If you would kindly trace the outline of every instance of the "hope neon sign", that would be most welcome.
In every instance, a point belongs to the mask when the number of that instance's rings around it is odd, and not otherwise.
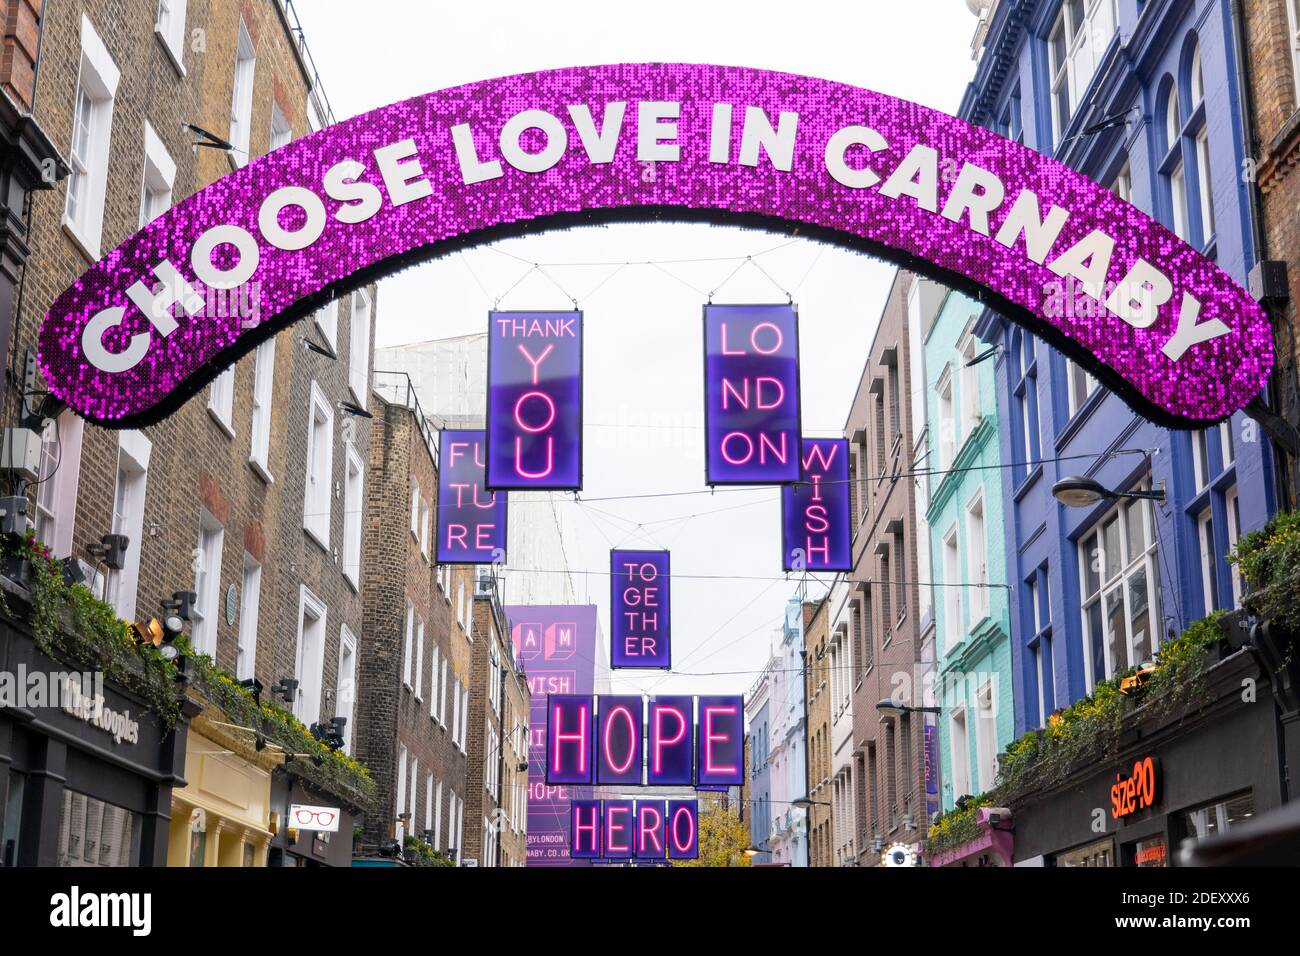
[[[710,305],[705,307],[705,394],[706,470],[708,484],[759,484],[793,482],[799,478],[800,417],[797,313],[792,305]]]
[[[1165,227],[1067,166],[961,119],[894,97],[823,80],[741,67],[653,63],[568,68],[494,79],[428,94],[351,118],[260,157],[176,205],[105,255],[50,305],[39,335],[39,368],[51,392],[89,420],[127,428],[155,422],[272,334],[363,282],[480,239],[600,220],[682,218],[790,228],[877,254],[969,291],[1063,349],[1154,421],[1190,427],[1221,420],[1259,394],[1273,365],[1273,337],[1265,312],[1228,274]],[[246,291],[262,321],[208,314],[209,291]],[[1093,308],[1055,309],[1062,283],[1080,289]]]
[[[578,312],[493,312],[489,316],[486,485],[493,490],[518,489],[578,490],[582,486],[582,314]]]
[[[547,697],[546,746],[546,783],[632,785],[695,785],[703,787],[728,787],[743,784],[744,760],[744,713],[742,696],[675,697],[653,698],[646,709],[638,697],[553,694]]]
[[[698,800],[573,800],[570,809],[570,856],[576,859],[643,860],[681,860],[698,858]]]
[[[800,483],[782,487],[783,570],[852,571],[852,523],[847,441],[842,439],[804,439],[802,440]]]
[[[611,666],[615,668],[654,668],[665,669],[671,667],[671,650],[670,557],[667,551],[634,551],[613,549],[611,553]]]

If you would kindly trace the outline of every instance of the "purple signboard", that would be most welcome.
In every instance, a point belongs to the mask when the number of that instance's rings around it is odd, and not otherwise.
[[[698,802],[693,800],[669,800],[668,805],[667,833],[668,857],[671,860],[698,858]]]
[[[546,734],[546,748],[547,758],[545,778],[547,784],[593,784],[595,752],[594,743],[594,697],[589,695],[550,694],[547,703]]]
[[[570,801],[590,799],[590,786],[546,783],[546,723],[548,694],[591,694],[594,688],[594,661],[598,629],[597,608],[592,605],[507,605],[504,610],[512,632],[517,657],[524,665],[530,692],[530,737],[527,836],[527,866],[589,865],[589,859],[570,860]]]
[[[611,666],[615,668],[650,668],[667,669],[671,667],[671,644],[670,565],[669,552],[658,550],[616,550],[611,550]]]
[[[666,844],[667,802],[662,800],[637,800],[635,804],[636,835],[635,846],[635,854],[638,859],[665,859],[667,850]]]
[[[489,315],[487,421],[487,487],[496,490],[531,489],[577,490],[582,487],[582,313],[577,311],[511,312],[493,311]]]
[[[768,484],[794,482],[800,477],[799,451],[801,429],[799,383],[797,311],[793,305],[709,305],[704,309],[706,477],[708,484]]]
[[[1057,160],[956,117],[896,97],[825,80],[743,67],[659,62],[563,68],[502,77],[426,94],[346,119],[256,158],[180,202],[106,253],[52,302],[39,332],[38,368],[50,392],[90,421],[128,429],[155,422],[186,401],[239,357],[348,289],[455,247],[572,223],[669,215],[755,225],[801,226],[978,294],[982,302],[1057,344],[1145,415],[1160,423],[1193,428],[1221,420],[1256,397],[1267,384],[1275,355],[1272,327],[1261,305],[1224,269],[1148,215]],[[1061,289],[1073,289],[1086,308],[1060,309]]]
[[[698,710],[696,727],[698,760],[696,784],[703,786],[714,785],[737,786],[743,784],[744,752],[744,705],[742,697],[734,696],[698,697]]]
[[[568,853],[574,859],[599,859],[602,855],[601,835],[603,831],[601,801],[588,799],[572,800],[570,808],[569,829],[572,835]]]
[[[598,698],[597,736],[598,746],[596,783],[603,785],[640,785],[642,776],[643,701],[640,696],[602,696]]]
[[[650,699],[648,713],[648,744],[646,757],[647,781],[648,785],[691,785],[694,781],[694,699],[689,696],[661,696]]]
[[[635,802],[631,800],[604,800],[603,805],[603,834],[604,856],[608,859],[626,859],[635,856]]]
[[[485,485],[485,433],[481,431],[444,430],[440,432],[438,488],[436,560],[438,564],[486,564],[504,560],[507,540],[507,497],[505,493],[487,491]]]
[[[851,571],[853,566],[851,548],[852,523],[847,439],[803,438],[801,448],[799,483],[782,487],[783,567],[785,571]]]

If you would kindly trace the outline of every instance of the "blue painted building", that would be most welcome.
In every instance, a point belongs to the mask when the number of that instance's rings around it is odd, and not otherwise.
[[[1240,534],[1261,526],[1275,508],[1272,451],[1256,424],[1239,413],[1223,425],[1198,432],[1172,432],[1149,424],[1092,379],[1082,368],[1002,317],[986,311],[976,324],[976,335],[999,347],[995,369],[1002,462],[1006,565],[1010,591],[1016,734],[1043,725],[1049,713],[1089,692],[1097,682],[1151,657],[1158,644],[1213,608],[1235,605],[1240,585],[1223,557]],[[1248,183],[1243,180],[1242,126],[1229,0],[999,0],[987,6],[977,37],[978,70],[962,101],[960,115],[1057,158],[1122,196],[1173,229],[1244,284],[1253,260]],[[1069,475],[1088,475],[1114,490],[1163,489],[1165,502],[1121,501],[1067,509],[1050,494],[1055,481]],[[1069,309],[1075,293],[1068,288],[1043,290]]]
[[[762,864],[771,862],[770,839],[772,832],[772,811],[769,757],[771,744],[769,712],[769,678],[772,665],[771,660],[746,697],[746,712],[749,740],[750,804],[748,808],[752,847],[761,851],[751,862]]]
[[[924,345],[926,459],[935,470],[925,494],[918,490],[918,511],[925,509],[921,532],[929,535],[927,579],[940,582],[933,595],[938,666],[936,700],[941,709],[938,722],[942,809],[948,812],[963,795],[975,795],[991,788],[996,780],[997,757],[1013,739],[1014,724],[1012,663],[1004,535],[1004,507],[1000,470],[1001,452],[996,369],[972,331],[983,310],[975,300],[951,291],[933,309],[916,308]]]

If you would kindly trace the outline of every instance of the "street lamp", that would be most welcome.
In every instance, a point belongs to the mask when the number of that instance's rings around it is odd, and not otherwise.
[[[764,851],[752,845],[743,850],[743,852],[746,857],[753,859]]]
[[[885,698],[877,703],[876,708],[882,717],[891,718],[899,717],[907,713],[941,713],[941,708],[930,706],[912,706],[904,704],[891,698]]]
[[[1089,507],[1104,500],[1131,499],[1151,500],[1163,503],[1165,499],[1165,492],[1163,488],[1151,491],[1140,491],[1118,492],[1107,488],[1094,479],[1081,476],[1070,476],[1057,481],[1052,488],[1052,493],[1058,502],[1068,507]]]
[[[797,807],[807,808],[815,806],[829,807],[833,807],[833,804],[829,802],[813,800],[805,796],[794,799],[790,802],[792,806]]]

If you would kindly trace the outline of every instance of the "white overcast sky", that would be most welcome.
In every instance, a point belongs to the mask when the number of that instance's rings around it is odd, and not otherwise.
[[[428,0],[373,0],[361,6],[330,0],[301,0],[296,4],[328,97],[339,120],[417,94],[491,77],[557,67],[618,62],[677,61],[743,65],[815,76],[878,90],[953,113],[973,70],[968,44],[977,23],[962,0],[870,0],[866,2],[551,2],[435,3]],[[584,498],[705,491],[702,416],[701,305],[737,265],[734,261],[631,268],[557,266],[548,270],[567,295],[537,272],[510,288],[530,266],[492,248],[478,247],[385,279],[380,292],[377,339],[379,347],[485,330],[493,298],[510,308],[570,308],[575,296],[586,315]],[[613,685],[620,692],[744,693],[756,678],[797,582],[781,579],[779,494],[774,488],[569,504],[577,540],[566,542],[574,568],[605,572],[610,545],[668,547],[672,556],[674,675],[624,678]],[[804,433],[840,434],[894,268],[859,254],[800,240],[755,260],[799,305]],[[706,258],[751,255],[788,241],[772,234],[700,225],[647,224],[593,227],[502,242],[495,248],[540,263]],[[717,302],[784,301],[773,282],[748,265],[718,290]],[[608,578],[593,573],[587,580],[608,638]],[[730,581],[676,575],[735,575]]]

